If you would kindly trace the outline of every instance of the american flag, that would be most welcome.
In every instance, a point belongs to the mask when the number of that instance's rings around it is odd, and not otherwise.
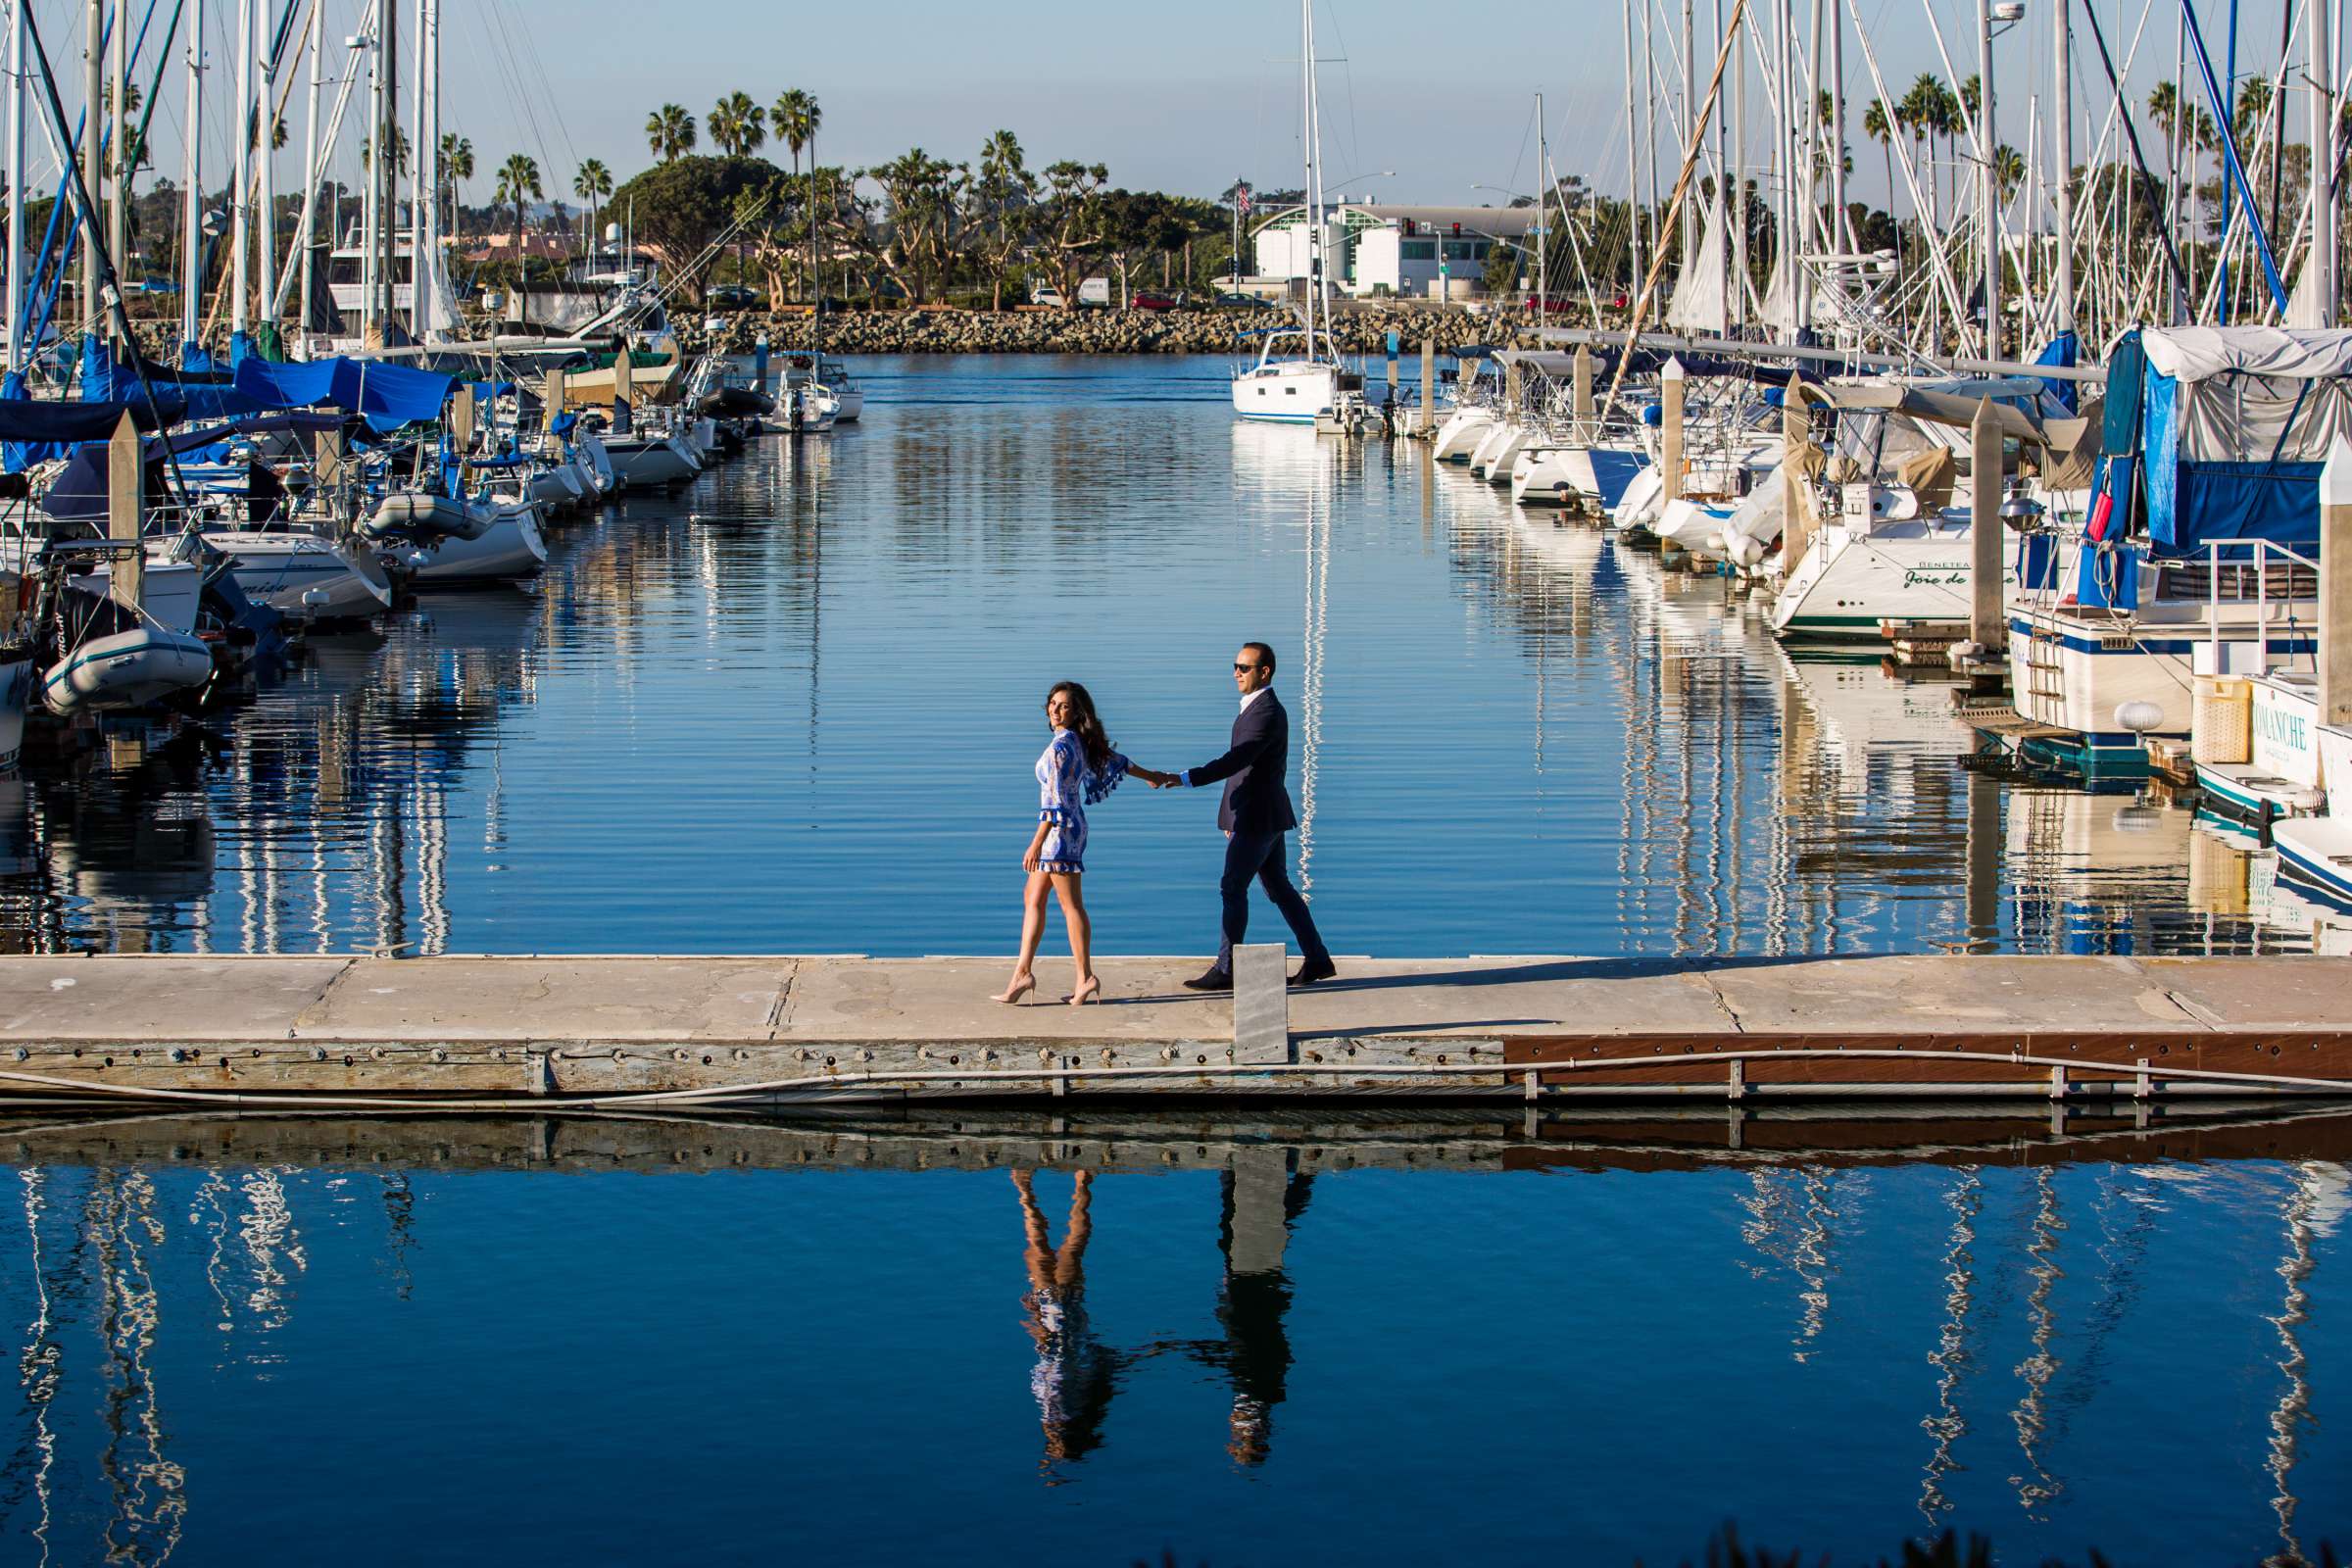
[[[1246,213],[1251,210],[1250,189],[1245,184],[1237,187],[1237,202],[1239,211]]]

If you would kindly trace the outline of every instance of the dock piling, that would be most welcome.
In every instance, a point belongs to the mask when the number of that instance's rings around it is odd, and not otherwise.
[[[2320,599],[2317,643],[2318,687],[2317,702],[2319,722],[2330,726],[2352,725],[2352,445],[2338,435],[2321,475]]]
[[[1971,517],[1973,546],[1971,637],[1980,649],[1979,659],[1988,660],[2005,645],[2006,625],[2002,577],[2003,526],[2000,512],[2002,497],[2002,433],[1989,398],[1982,398],[1972,423]]]
[[[1242,944],[1233,948],[1234,1045],[1237,1063],[1282,1063],[1292,1059],[1288,1005],[1287,949],[1281,944]]]
[[[1664,499],[1669,502],[1680,499],[1683,493],[1684,420],[1686,371],[1678,357],[1667,362],[1660,375],[1662,478]]]
[[[1425,337],[1421,344],[1420,398],[1420,420],[1417,434],[1424,440],[1432,438],[1437,430],[1434,416],[1436,394],[1436,346],[1434,338]]]

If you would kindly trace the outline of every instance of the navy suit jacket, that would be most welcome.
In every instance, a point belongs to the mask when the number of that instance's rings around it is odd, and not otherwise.
[[[1195,787],[1223,780],[1225,785],[1219,810],[1219,827],[1236,834],[1273,834],[1296,829],[1297,815],[1286,786],[1289,747],[1288,712],[1270,688],[1240,711],[1233,724],[1230,750],[1210,762],[1188,770]]]

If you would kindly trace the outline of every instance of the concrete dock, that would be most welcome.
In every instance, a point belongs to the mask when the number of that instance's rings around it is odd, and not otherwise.
[[[1932,1097],[2151,1103],[2204,1098],[2352,1096],[2352,960],[2312,957],[2127,958],[1928,956],[1686,961],[1530,956],[1343,960],[1339,982],[1284,994],[1277,950],[1244,950],[1241,998],[1189,994],[1178,983],[1199,958],[1102,958],[1103,1004],[1076,1009],[1058,1002],[1063,962],[1040,964],[1040,989],[1015,1007],[988,1001],[1008,969],[1003,957],[19,956],[0,958],[0,1096],[17,1102],[72,1101],[339,1109],[369,1105],[492,1109],[865,1100],[1383,1096],[1424,1098],[1764,1100]]]

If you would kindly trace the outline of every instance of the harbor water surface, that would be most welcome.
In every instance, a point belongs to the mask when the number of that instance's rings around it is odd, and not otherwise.
[[[1725,1128],[1547,1130],[1422,1113],[1372,1130],[1219,1123],[801,1122],[302,1123],[50,1117],[1,1124],[0,1323],[19,1356],[0,1477],[0,1561],[905,1560],[1061,1562],[1697,1558],[1726,1520],[1756,1544],[1869,1562],[1945,1528],[1984,1533],[2005,1561],[2252,1562],[2352,1544],[2343,1127],[2321,1117],[2223,1149],[2090,1135],[1873,1134],[1912,1154],[1857,1161],[1798,1135],[1777,1153]],[[821,440],[765,443],[672,500],[639,499],[563,531],[535,591],[433,596],[377,634],[319,637],[242,708],[39,752],[2,791],[0,941],[39,951],[1003,953],[1010,948],[1049,684],[1085,680],[1137,761],[1180,768],[1223,749],[1237,644],[1272,641],[1294,722],[1300,878],[1342,955],[2305,951],[2320,920],[2242,847],[2154,803],[2010,782],[1978,768],[1943,689],[1776,645],[1750,605],[1403,450],[1232,425],[1220,361],[994,359],[862,365],[867,417]],[[1208,797],[1124,788],[1094,813],[1088,893],[1104,952],[1205,952],[1220,845]]]

